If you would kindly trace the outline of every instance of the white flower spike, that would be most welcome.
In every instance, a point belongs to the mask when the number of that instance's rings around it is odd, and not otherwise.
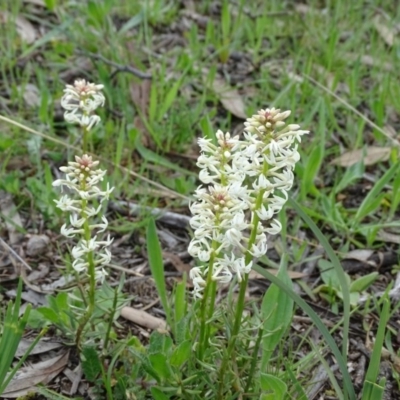
[[[61,229],[61,234],[68,238],[72,238],[79,234],[80,239],[77,245],[73,248],[71,254],[74,259],[72,266],[78,273],[83,272],[87,272],[89,266],[88,259],[91,258],[95,266],[96,279],[103,281],[107,274],[103,267],[111,261],[111,254],[107,248],[112,243],[112,239],[108,236],[106,240],[98,240],[96,235],[106,230],[108,226],[107,218],[102,214],[100,222],[93,220],[101,212],[102,208],[101,203],[109,198],[110,193],[115,189],[108,186],[103,192],[97,185],[103,180],[106,172],[97,168],[99,161],[93,161],[91,156],[85,154],[81,157],[76,156],[74,162],[69,162],[68,167],[61,167],[60,170],[66,174],[66,178],[57,180],[53,182],[53,186],[64,186],[68,188],[76,198],[72,199],[67,195],[63,195],[60,200],[55,201],[57,207],[64,211],[72,212],[69,219],[71,227],[64,224]],[[89,203],[94,200],[98,200],[100,204],[97,208]]]
[[[294,179],[293,170],[300,156],[297,150],[297,143],[301,141],[301,136],[309,132],[300,130],[300,126],[295,124],[286,125],[284,121],[292,112],[273,108],[261,110],[246,121],[243,141],[237,136],[232,137],[220,131],[216,132],[217,146],[209,139],[198,139],[201,150],[197,165],[201,168],[199,178],[208,187],[200,186],[195,194],[196,201],[189,207],[193,215],[190,223],[194,231],[194,236],[187,250],[194,258],[198,258],[205,265],[191,269],[190,275],[193,281],[195,297],[202,297],[210,267],[212,280],[224,283],[230,281],[232,274],[236,274],[239,281],[250,272],[253,261],[246,262],[246,254],[258,259],[267,252],[267,234],[277,234],[282,230],[279,221],[273,218],[283,207],[288,198],[287,191],[291,189]],[[256,231],[255,237],[250,240],[250,232]]]
[[[104,86],[91,83],[83,79],[77,79],[73,85],[66,85],[64,91],[64,95],[61,100],[61,106],[65,109],[64,118],[68,123],[77,123],[89,131],[94,126],[100,121],[100,117],[94,113],[97,108],[101,106],[104,106],[105,100],[104,96],[101,91]]]

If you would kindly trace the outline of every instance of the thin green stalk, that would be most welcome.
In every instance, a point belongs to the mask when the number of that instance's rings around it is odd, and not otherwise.
[[[210,258],[206,282],[203,296],[201,304],[200,317],[200,327],[199,350],[199,355],[198,357],[200,361],[203,359],[204,353],[207,346],[208,340],[208,336],[207,334],[208,330],[206,325],[208,313],[207,312],[207,305],[211,303],[209,303],[209,296],[211,296],[211,299],[215,299],[215,295],[209,293],[213,291],[212,290],[216,291],[216,286],[212,285],[212,281],[213,267],[215,256],[215,251],[213,251]],[[212,249],[214,250],[217,248],[218,244],[215,240],[212,244]]]
[[[78,348],[80,348],[81,338],[83,331],[94,311],[95,305],[95,290],[96,286],[95,273],[95,267],[93,255],[93,252],[89,252],[87,255],[88,266],[89,284],[88,305],[87,310],[81,319],[77,330],[76,339],[76,344]],[[85,240],[89,241],[91,238],[91,233],[88,220],[86,220],[84,224],[84,232]],[[87,204],[83,204],[82,210],[84,210]],[[87,203],[84,200],[83,203]]]
[[[82,148],[84,155],[88,150],[88,141],[89,132],[87,128],[85,126],[83,129],[82,147]]]
[[[229,347],[233,348],[235,344],[236,338],[240,328],[244,306],[245,295],[248,282],[248,274],[245,274],[244,278],[240,284],[240,288],[236,310],[234,326],[231,337],[232,344]],[[257,228],[259,221],[258,215],[254,211],[252,225],[252,229],[248,244],[248,249],[246,253],[245,260],[245,264],[247,265],[251,262],[253,257],[249,250],[255,242],[257,233]],[[260,209],[264,192],[265,191],[261,191],[257,196],[255,209]]]
[[[103,362],[100,362],[101,372],[102,377],[104,385],[106,389],[107,395],[107,400],[113,400],[113,394],[109,379],[107,379],[108,377],[108,375],[105,370]]]
[[[113,306],[112,311],[110,315],[109,323],[107,329],[104,341],[103,350],[103,354],[107,352],[108,342],[109,344],[109,338],[113,321],[116,311],[117,307],[118,295],[118,288],[116,288],[114,294]]]
[[[251,363],[247,381],[244,391],[245,393],[249,392],[251,385],[253,379],[255,375],[255,370],[257,365],[258,355],[259,350],[263,334],[263,330],[264,329],[260,328],[258,334],[256,342],[253,350]]]
[[[245,274],[240,284],[240,286],[236,309],[234,324],[232,332],[229,341],[226,355],[223,358],[219,372],[219,385],[218,398],[223,399],[223,378],[229,358],[232,354],[241,325],[243,312],[245,304],[245,296],[248,283],[248,278],[249,274]],[[251,254],[249,250],[255,242],[257,234],[257,227],[259,222],[259,218],[256,212],[253,212],[252,227],[245,258],[245,264],[248,265],[251,261],[253,256]],[[255,204],[255,210],[259,209],[261,206],[264,193],[264,189],[258,193]]]

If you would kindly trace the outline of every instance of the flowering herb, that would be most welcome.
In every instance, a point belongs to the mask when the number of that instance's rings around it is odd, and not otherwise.
[[[99,161],[94,161],[90,155],[84,154],[80,157],[75,155],[75,161],[59,169],[65,173],[65,179],[59,179],[53,182],[53,186],[58,186],[68,188],[70,194],[66,194],[56,201],[57,207],[64,211],[69,213],[69,227],[65,223],[61,228],[61,234],[69,238],[74,238],[78,236],[78,243],[72,248],[71,253],[73,260],[72,267],[79,274],[83,272],[89,277],[89,285],[87,309],[80,321],[76,336],[76,343],[79,348],[83,330],[93,314],[95,306],[95,291],[97,281],[103,282],[107,274],[105,267],[111,260],[111,253],[108,249],[112,242],[110,235],[104,240],[99,239],[98,235],[105,231],[109,225],[107,219],[103,214],[99,220],[98,216],[102,214],[103,207],[102,203],[108,199],[113,189],[107,184],[106,190],[101,190],[99,186],[107,172],[98,168]],[[87,148],[89,130],[99,122],[101,118],[94,113],[98,107],[104,105],[105,99],[101,91],[104,85],[98,85],[81,80],[76,80],[73,85],[66,85],[65,93],[61,100],[61,104],[66,110],[64,115],[66,122],[77,123],[83,128],[83,153]]]
[[[105,241],[97,239],[97,234],[104,232],[108,226],[108,222],[106,217],[102,215],[100,224],[93,221],[102,210],[102,203],[109,198],[110,194],[114,188],[110,188],[108,183],[105,191],[100,190],[97,185],[102,181],[106,173],[104,170],[97,169],[98,161],[92,161],[92,157],[85,154],[81,157],[75,156],[75,162],[68,162],[69,166],[60,168],[60,170],[66,174],[66,179],[59,179],[53,182],[53,186],[64,186],[71,189],[78,199],[74,199],[68,195],[63,195],[60,199],[55,201],[58,208],[66,212],[70,212],[70,228],[65,223],[61,228],[61,234],[66,237],[70,238],[80,235],[79,243],[72,249],[71,253],[74,259],[72,266],[78,273],[84,271],[88,274],[90,259],[95,269],[95,279],[103,281],[107,273],[103,267],[111,261],[111,253],[107,248],[112,242],[109,235]],[[100,205],[96,206],[90,204],[91,202],[100,200]],[[92,236],[95,231],[96,235]]]
[[[89,130],[99,122],[100,122],[100,117],[93,112],[100,106],[104,106],[105,100],[104,96],[101,91],[104,86],[91,83],[83,79],[80,79],[75,81],[73,85],[67,85],[63,92],[65,93],[61,100],[61,105],[65,110],[64,117],[67,123],[77,123],[87,130]]]
[[[195,193],[196,200],[190,207],[192,213],[191,226],[194,230],[194,236],[189,246],[189,253],[204,264],[194,267],[190,273],[194,286],[194,295],[202,298],[205,287],[213,281],[224,283],[229,282],[235,273],[239,282],[250,272],[254,258],[259,258],[267,252],[267,234],[278,234],[281,230],[281,225],[274,217],[282,208],[288,198],[287,192],[293,185],[293,169],[300,156],[297,150],[297,142],[301,142],[301,136],[309,132],[298,129],[299,125],[286,125],[284,120],[290,115],[290,111],[282,112],[278,109],[272,108],[259,111],[245,122],[245,132],[242,140],[237,136],[231,137],[229,133],[217,132],[216,136],[218,145],[214,145],[210,139],[199,139],[199,145],[202,151],[197,164],[201,169],[199,179],[209,187],[200,186]]]

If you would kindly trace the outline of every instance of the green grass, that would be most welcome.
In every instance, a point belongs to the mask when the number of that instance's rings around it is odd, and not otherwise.
[[[56,168],[72,158],[79,146],[79,130],[64,123],[59,102],[64,85],[80,77],[105,85],[106,107],[100,111],[103,124],[93,131],[93,152],[109,172],[110,184],[116,186],[114,197],[179,211],[185,210],[197,185],[195,159],[198,153],[196,138],[204,134],[210,137],[218,129],[240,132],[242,122],[223,106],[213,84],[216,75],[238,91],[243,100],[246,114],[250,115],[258,109],[272,106],[293,111],[290,120],[311,131],[299,148],[302,157],[296,168],[296,182],[291,194],[324,233],[327,239],[339,254],[355,249],[375,249],[383,251],[389,247],[378,234],[383,228],[397,234],[400,227],[397,210],[400,200],[399,144],[396,138],[399,129],[400,109],[399,63],[400,39],[396,38],[390,47],[373,24],[378,12],[387,17],[386,26],[390,29],[400,20],[400,10],[392,0],[306,1],[305,8],[296,7],[293,1],[194,1],[195,10],[184,12],[176,1],[156,0],[149,2],[115,0],[78,2],[63,0],[44,1],[48,9],[18,0],[5,0],[0,7],[0,13],[7,13],[7,22],[1,26],[0,57],[0,115],[28,127],[31,131],[0,120],[0,189],[11,194],[20,213],[30,212],[35,226],[57,231],[63,220],[51,201],[57,196],[51,185]],[[287,207],[287,237],[290,242],[289,265],[299,265],[307,259],[307,250],[318,243],[307,232],[299,216]],[[331,160],[347,151],[373,146],[393,147],[389,160],[368,166],[361,159],[349,168],[330,164]],[[17,16],[26,18],[40,34],[29,44],[20,37],[14,21]],[[117,234],[132,233],[133,228],[143,232],[147,222],[117,221],[109,224]],[[26,100],[29,85],[34,85],[39,95],[31,106]],[[132,73],[133,67],[152,78],[143,79]],[[351,190],[356,184],[365,189],[355,194]]]

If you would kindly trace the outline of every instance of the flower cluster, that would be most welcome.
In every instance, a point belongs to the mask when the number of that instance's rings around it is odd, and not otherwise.
[[[104,106],[105,98],[101,91],[104,86],[99,84],[99,85],[87,82],[83,79],[79,79],[74,82],[74,85],[66,85],[64,91],[64,95],[61,100],[61,106],[65,109],[64,118],[69,123],[77,123],[87,130],[89,130],[100,121],[100,117],[93,112],[100,106]]]
[[[103,201],[108,200],[110,194],[114,188],[110,188],[108,183],[106,190],[102,191],[98,186],[105,176],[106,172],[97,168],[99,161],[92,161],[92,157],[85,154],[81,157],[75,156],[75,162],[69,162],[67,167],[60,167],[60,170],[66,174],[65,179],[59,179],[53,182],[53,186],[59,186],[68,188],[76,196],[72,197],[67,194],[63,195],[60,200],[56,200],[57,207],[64,211],[71,213],[69,218],[70,226],[64,224],[61,229],[61,234],[69,238],[79,235],[80,237],[79,243],[73,248],[71,253],[74,259],[72,266],[79,273],[83,271],[88,272],[91,265],[95,270],[96,280],[103,281],[107,273],[103,267],[111,261],[111,254],[107,247],[112,243],[112,239],[108,236],[106,240],[101,240],[97,239],[97,235],[105,231],[108,226],[108,222],[105,216],[103,215],[100,223],[95,221],[95,217],[101,212]],[[99,201],[100,202],[97,206],[93,204]]]
[[[273,217],[282,209],[288,197],[287,192],[293,186],[293,170],[300,157],[297,148],[297,142],[301,142],[301,136],[309,132],[300,130],[299,125],[291,124],[286,126],[284,120],[290,115],[290,111],[282,112],[278,109],[272,108],[259,111],[245,122],[245,130],[242,141],[238,136],[231,137],[229,133],[217,132],[216,136],[218,145],[214,145],[209,139],[200,138],[199,143],[201,150],[197,165],[201,168],[199,179],[209,187],[200,186],[195,193],[196,200],[190,207],[192,213],[191,226],[194,230],[194,236],[189,246],[189,253],[205,265],[192,268],[190,275],[193,281],[195,296],[201,297],[209,276],[215,281],[230,282],[233,273],[237,275],[239,281],[251,270],[253,258],[261,257],[267,250],[267,234],[278,234],[281,229],[280,222]]]

